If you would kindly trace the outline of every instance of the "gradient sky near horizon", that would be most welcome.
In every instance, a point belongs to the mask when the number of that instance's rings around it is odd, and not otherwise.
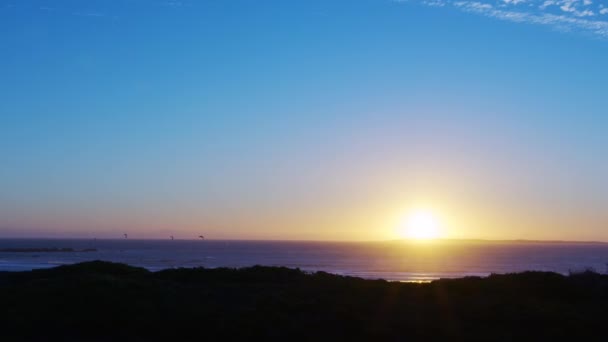
[[[608,1],[588,0],[420,1],[360,0],[233,0],[229,1],[83,0],[0,1],[0,237],[120,237],[125,231],[135,238],[190,238],[203,234],[213,239],[377,240],[395,238],[396,221],[411,208],[431,208],[444,222],[444,237],[503,239],[608,240]]]

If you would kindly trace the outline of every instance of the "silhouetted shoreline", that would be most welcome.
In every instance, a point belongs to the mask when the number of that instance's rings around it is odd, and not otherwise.
[[[0,253],[64,253],[87,252],[95,252],[98,250],[94,248],[77,249],[71,248],[1,248]]]
[[[175,269],[153,272],[140,268],[105,262],[89,262],[50,269],[24,272],[0,272],[0,328],[7,340],[32,341],[50,340],[73,341],[168,341],[257,339],[270,340],[357,340],[382,341],[421,340],[482,340],[511,341],[517,339],[559,339],[570,338],[597,340],[604,336],[605,310],[608,305],[608,276],[588,271],[567,276],[546,272],[529,272],[435,281],[429,284],[400,283],[340,276],[322,272],[312,273],[281,267],[254,267],[238,269]]]

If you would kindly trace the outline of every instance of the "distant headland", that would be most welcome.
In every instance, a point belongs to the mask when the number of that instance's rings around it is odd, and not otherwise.
[[[95,252],[98,250],[94,248],[77,249],[71,248],[1,248],[0,253],[65,253],[88,252]]]

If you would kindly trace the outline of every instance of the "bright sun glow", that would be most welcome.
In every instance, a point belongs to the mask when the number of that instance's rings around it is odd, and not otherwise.
[[[405,216],[399,227],[401,235],[406,238],[416,240],[431,240],[440,237],[441,231],[441,223],[437,216],[431,210],[415,210]]]

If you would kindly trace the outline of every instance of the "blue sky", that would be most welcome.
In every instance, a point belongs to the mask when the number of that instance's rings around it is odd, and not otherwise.
[[[108,0],[104,1],[2,1],[0,15],[0,236],[114,237],[126,230],[139,237],[196,236],[198,231],[220,238],[307,239],[380,239],[393,237],[393,218],[411,206],[428,205],[446,217],[446,236],[456,237],[608,240],[608,182],[606,84],[608,77],[608,3],[601,1],[336,1],[184,1]]]

